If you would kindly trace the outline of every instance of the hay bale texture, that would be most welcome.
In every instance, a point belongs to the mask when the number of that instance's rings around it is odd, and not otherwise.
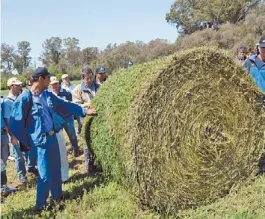
[[[227,194],[232,187],[239,184],[253,174],[256,170],[258,160],[263,152],[264,142],[265,119],[262,105],[256,101],[261,98],[262,94],[256,87],[248,73],[244,70],[222,51],[211,48],[198,48],[168,57],[133,67],[115,73],[105,83],[98,93],[93,103],[99,114],[94,120],[91,127],[87,125],[90,118],[86,118],[84,131],[88,141],[90,141],[89,129],[91,128],[92,147],[106,174],[132,189],[140,198],[142,202],[163,212],[167,211],[174,212],[191,207],[209,203]]]

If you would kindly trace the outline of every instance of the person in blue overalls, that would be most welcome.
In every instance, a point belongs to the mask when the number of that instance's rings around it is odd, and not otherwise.
[[[38,67],[32,75],[32,79],[33,83],[30,89],[26,89],[15,101],[12,109],[9,126],[14,135],[25,148],[30,148],[36,157],[39,174],[37,185],[36,205],[35,210],[41,210],[45,205],[50,192],[54,200],[60,200],[62,197],[62,186],[61,173],[60,156],[58,142],[55,133],[62,129],[62,125],[65,123],[64,114],[71,114],[80,116],[91,115],[95,115],[96,111],[93,109],[84,109],[78,105],[64,100],[56,96],[51,92],[47,90],[50,82],[50,74],[46,67]]]

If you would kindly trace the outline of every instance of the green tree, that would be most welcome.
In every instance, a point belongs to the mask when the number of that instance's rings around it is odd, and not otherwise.
[[[14,57],[15,48],[14,47],[4,43],[2,43],[1,46],[1,70],[6,73],[11,73],[13,69],[13,65]]]
[[[99,49],[96,47],[86,47],[88,48],[84,48],[81,52],[81,60],[82,64],[86,64],[90,65],[93,60],[96,60],[99,53]]]
[[[30,43],[26,41],[21,41],[17,43],[18,50],[17,48],[17,53],[13,55],[14,61],[14,68],[17,70],[18,74],[22,74],[22,72],[26,70],[29,66],[31,61],[31,56],[30,58],[29,54],[31,50]]]
[[[23,70],[24,69],[25,69],[29,67],[31,60],[31,56],[30,58],[29,54],[31,50],[30,43],[27,41],[19,41],[17,45],[18,49],[17,50],[19,55],[22,59]]]
[[[67,38],[63,40],[63,44],[65,48],[64,49],[64,56],[65,60],[69,67],[77,66],[81,64],[81,59],[80,61],[81,54],[79,44],[79,40],[75,38],[67,37],[69,38]]]
[[[58,65],[57,64],[59,63],[61,56],[62,55],[63,55],[62,43],[62,39],[59,37],[52,37],[48,39],[47,39],[43,42],[42,46],[44,50],[41,54],[40,59],[44,65],[49,66],[52,64]]]
[[[169,13],[166,14],[166,21],[171,24],[175,25],[181,34],[190,34],[201,28],[201,25],[205,22],[211,23],[216,22],[219,24],[226,23],[224,22],[236,23],[244,19],[247,14],[248,14],[249,10],[258,5],[262,1],[260,0],[205,0],[176,0],[172,5]]]

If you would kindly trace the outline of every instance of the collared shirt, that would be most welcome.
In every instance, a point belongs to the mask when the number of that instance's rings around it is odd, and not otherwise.
[[[6,97],[8,98],[5,98],[3,105],[3,117],[7,119],[11,118],[10,117],[11,112],[14,102],[17,98],[17,96],[16,96],[11,93],[8,93],[10,94]]]
[[[38,108],[40,107],[40,105],[42,106],[44,122],[44,124],[46,132],[52,131],[53,129],[53,122],[52,118],[47,102],[47,97],[45,96],[45,92],[43,92],[39,94],[32,94],[33,102],[34,103],[38,105],[39,105]]]
[[[63,89],[64,89],[72,93],[73,89],[74,91],[75,85],[71,83],[70,83],[68,87],[66,84],[62,83],[62,85],[61,85]]]
[[[97,91],[97,87],[95,83],[92,84],[92,88],[89,88],[88,85],[82,82],[81,85],[81,90],[85,92],[88,92],[89,94],[90,99],[93,99],[94,98]]]

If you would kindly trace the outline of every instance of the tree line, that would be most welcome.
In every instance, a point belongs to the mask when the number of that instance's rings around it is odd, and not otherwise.
[[[238,46],[243,45],[253,49],[261,36],[265,34],[265,2],[261,0],[206,0],[195,1],[193,0],[176,0],[172,5],[169,12],[166,15],[166,21],[170,24],[174,25],[178,28],[179,34],[174,43],[170,43],[164,39],[154,39],[147,43],[140,41],[132,42],[128,41],[120,44],[109,44],[102,51],[97,47],[91,47],[81,48],[79,44],[79,39],[72,37],[65,38],[53,37],[45,40],[42,44],[42,50],[39,56],[39,60],[43,65],[47,66],[52,73],[61,79],[61,75],[67,73],[72,80],[80,79],[80,71],[83,65],[90,65],[94,70],[97,65],[102,65],[106,68],[108,75],[117,69],[121,68],[126,60],[130,60],[136,63],[142,63],[186,49],[204,45],[210,45],[230,51],[232,55]],[[16,71],[20,80],[24,81],[28,74],[32,72],[36,67],[30,55],[31,49],[30,42],[24,41],[19,41],[16,46],[1,43],[1,89],[6,89],[6,81],[12,72]],[[208,23],[213,24],[213,22],[218,22],[218,29],[209,28]]]
[[[43,49],[39,57],[39,61],[45,66],[54,74],[59,78],[63,74],[68,73],[71,79],[80,79],[80,70],[83,65],[90,65],[93,69],[98,65],[103,65],[106,69],[108,74],[117,69],[123,67],[125,60],[131,60],[135,63],[141,63],[163,56],[172,54],[175,50],[173,44],[164,39],[156,39],[146,43],[141,41],[131,42],[130,41],[119,44],[108,44],[105,49],[101,50],[96,47],[87,47],[82,49],[79,45],[79,39],[72,37],[70,37],[63,39],[59,37],[52,37],[45,40],[42,44]],[[30,54],[31,49],[30,42],[25,41],[17,42],[17,47],[3,43],[1,45],[1,59],[2,89],[7,88],[4,84],[5,80],[13,73],[17,71],[19,79],[23,79],[37,67],[32,62]]]

